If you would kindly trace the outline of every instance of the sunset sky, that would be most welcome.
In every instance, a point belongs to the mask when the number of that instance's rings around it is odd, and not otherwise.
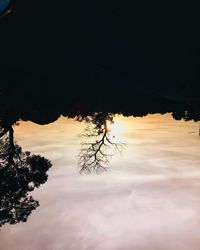
[[[133,250],[199,250],[200,240],[199,234],[200,222],[200,160],[199,156],[200,148],[200,139],[198,135],[198,123],[172,120],[170,114],[160,115],[155,115],[139,118],[116,116],[114,125],[109,126],[115,139],[126,144],[122,153],[114,156],[107,172],[101,175],[80,175],[77,166],[77,157],[82,139],[81,134],[88,125],[62,117],[54,123],[45,126],[41,126],[28,122],[20,122],[20,126],[15,127],[15,139],[25,150],[29,150],[33,153],[39,153],[52,161],[53,166],[49,173],[49,181],[32,194],[41,204],[30,216],[27,223],[11,226],[5,224],[0,234],[1,250],[33,250],[37,249],[52,250],[116,250],[120,249]]]

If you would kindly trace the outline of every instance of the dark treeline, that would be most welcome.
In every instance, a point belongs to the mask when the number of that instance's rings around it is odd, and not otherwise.
[[[136,1],[127,4],[115,1],[109,5],[102,2],[92,4],[87,1],[77,1],[70,3],[63,1],[57,3],[44,0],[37,5],[35,1],[15,0],[11,7],[11,12],[0,20],[1,37],[0,42],[1,49],[0,72],[0,116],[13,122],[20,118],[26,120],[32,120],[42,124],[56,120],[61,114],[72,117],[79,113],[84,116],[91,112],[97,111],[119,113],[126,115],[142,116],[151,113],[159,113],[172,112],[177,120],[184,116],[185,110],[189,110],[190,119],[199,120],[198,108],[200,99],[199,70],[200,19],[196,1],[175,1],[166,3],[161,1]]]
[[[82,88],[78,88],[74,85],[69,89],[62,88],[56,89],[37,87],[33,84],[28,83],[27,87],[22,87],[18,86],[11,89],[6,87],[9,85],[1,86],[0,93],[0,118],[2,126],[12,125],[19,120],[30,120],[39,124],[46,124],[57,120],[61,115],[72,118],[79,116],[85,117],[96,112],[119,114],[123,114],[125,116],[143,116],[150,114],[158,113],[162,114],[170,112],[175,119],[181,119],[187,116],[187,120],[200,120],[200,101],[197,99],[187,98],[167,98],[144,94],[145,93],[131,91],[131,88],[112,88],[104,86],[95,87],[90,89]]]

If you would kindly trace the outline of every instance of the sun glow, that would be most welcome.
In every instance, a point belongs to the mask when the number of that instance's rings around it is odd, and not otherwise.
[[[114,133],[121,133],[125,130],[125,126],[123,124],[117,123],[113,123],[115,124],[111,124],[109,127],[110,131]]]
[[[109,124],[109,126],[108,127],[110,132],[112,133],[121,134],[125,132],[127,128],[126,129],[126,125],[125,122],[121,119],[119,118],[121,117],[116,117],[116,119],[114,119],[114,123]]]

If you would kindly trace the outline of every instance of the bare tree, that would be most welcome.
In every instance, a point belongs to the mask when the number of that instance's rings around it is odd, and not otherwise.
[[[80,169],[80,173],[90,173],[94,172],[98,174],[107,170],[107,167],[111,159],[115,152],[121,152],[123,148],[123,144],[119,143],[113,142],[113,138],[110,135],[108,127],[108,121],[113,122],[113,115],[109,114],[96,113],[91,116],[86,118],[86,121],[92,123],[88,126],[83,134],[84,140],[81,145],[81,149],[79,155],[79,160],[78,164]]]

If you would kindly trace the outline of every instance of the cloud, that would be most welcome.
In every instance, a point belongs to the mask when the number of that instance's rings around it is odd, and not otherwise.
[[[40,201],[40,207],[32,213],[27,223],[3,227],[0,236],[0,250],[44,250],[123,250],[199,250],[200,241],[199,234],[200,222],[199,218],[200,203],[199,199],[200,183],[198,137],[187,132],[196,128],[195,123],[184,123],[174,121],[167,116],[158,117],[153,123],[154,116],[143,119],[125,118],[130,120],[126,132],[128,143],[127,148],[112,161],[109,172],[99,176],[82,176],[77,173],[76,160],[71,152],[78,150],[79,144],[74,142],[77,135],[77,131],[81,132],[80,123],[71,123],[61,120],[45,128],[46,133],[39,128],[33,144],[30,139],[33,133],[31,126],[26,130],[26,136],[20,138],[20,126],[15,129],[18,139],[25,147],[35,147],[40,144],[35,150],[46,150],[54,163],[54,167],[50,172],[49,181],[34,193],[34,197]],[[58,156],[54,153],[56,146],[59,152],[71,146],[70,153],[63,154],[62,160],[58,161]],[[157,135],[156,133],[158,124],[162,124],[165,120],[168,125],[162,129],[161,125]],[[44,142],[40,146],[41,134],[46,145],[52,145],[46,147]],[[185,135],[184,140],[178,140],[183,132]],[[57,145],[62,138],[62,150]]]
[[[198,180],[179,180],[171,181],[167,180],[135,181],[112,181],[112,175],[101,179],[97,182],[91,178],[90,180],[81,180],[81,177],[77,178],[72,177],[65,175],[52,176],[46,186],[35,194],[36,198],[40,200],[41,206],[38,210],[34,212],[27,223],[5,228],[1,234],[1,244],[5,250],[13,249],[26,250],[28,245],[30,250],[37,249],[47,249],[52,250],[63,249],[95,249],[99,250],[110,249],[146,249],[151,250],[156,249],[177,250],[190,249],[194,250],[198,249],[200,242],[198,235],[199,227],[199,210],[200,204],[198,200],[199,187]],[[12,237],[12,241],[8,240]]]

